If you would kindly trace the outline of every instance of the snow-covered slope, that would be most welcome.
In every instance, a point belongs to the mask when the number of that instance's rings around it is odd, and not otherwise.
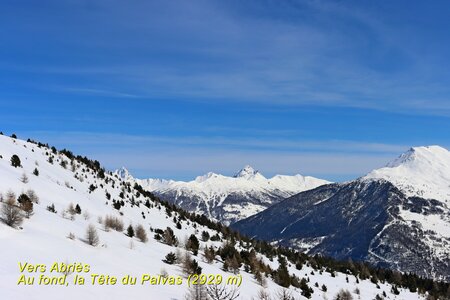
[[[204,249],[211,246],[216,250],[228,243],[223,233],[184,217],[180,212],[172,211],[151,197],[145,197],[138,189],[108,172],[103,173],[96,162],[81,158],[77,159],[47,147],[0,135],[0,176],[1,210],[8,206],[7,199],[31,191],[39,198],[34,200],[34,214],[28,218],[18,227],[7,226],[4,219],[0,220],[0,299],[12,300],[33,299],[184,299],[189,290],[181,263],[167,264],[163,260],[170,251],[183,258],[188,251],[184,247],[186,239],[192,234],[199,236],[200,252],[194,257],[204,274],[221,275],[225,278],[242,275],[242,283],[239,288],[240,299],[250,299],[257,296],[259,290],[264,290],[273,296],[282,289],[268,274],[263,288],[256,280],[250,269],[245,270],[244,266],[238,267],[236,274],[224,271],[222,258],[218,255],[208,264],[204,255]],[[424,299],[420,295],[399,288],[400,295],[394,296],[391,292],[392,285],[379,282],[377,287],[368,280],[357,279],[353,276],[340,273],[331,274],[323,269],[315,270],[306,264],[297,269],[290,262],[287,267],[289,272],[300,278],[307,278],[312,292],[312,299],[330,299],[341,289],[347,289],[355,298],[370,299],[384,292],[396,299]],[[181,285],[161,285],[140,284],[141,274],[179,276],[184,279]],[[50,267],[55,262],[69,264],[89,264],[89,272],[50,272]],[[149,241],[145,243],[135,237],[131,238],[125,234],[128,224],[143,225]],[[158,230],[171,227],[180,243],[172,246],[159,240]],[[68,285],[38,285],[41,275],[65,277]],[[92,274],[116,276],[119,281],[114,285],[92,283]],[[86,230],[89,225],[93,226],[99,237],[98,246],[92,246],[87,243]],[[125,225],[118,231],[105,227],[107,216],[115,217]],[[257,252],[257,258],[275,271],[279,263]],[[136,285],[122,285],[120,278],[126,275],[139,278]],[[20,264],[46,264],[46,269],[42,274],[40,267],[20,271]],[[35,279],[34,284],[26,286],[17,282],[21,275]],[[239,251],[253,249],[252,245],[240,242],[233,246]],[[21,167],[13,167],[9,161],[14,154],[20,158]],[[289,288],[295,299],[304,299],[299,288]],[[200,240],[203,230],[211,236],[218,236],[218,240]],[[86,277],[85,285],[73,285],[76,276]],[[80,206],[80,214],[71,212],[70,204]],[[48,210],[53,205],[56,212]],[[322,284],[328,288],[322,291]]]
[[[366,175],[365,178],[379,178],[387,180],[392,183],[408,196],[415,196],[427,199],[434,199],[450,204],[450,152],[445,148],[438,146],[425,146],[423,147],[415,147],[410,149],[388,164],[383,168],[375,170]]]
[[[168,180],[152,179],[137,180],[143,187],[164,199],[178,205],[186,210],[206,215],[210,218],[228,224],[233,223],[264,210],[271,205],[300,192],[314,188],[330,182],[309,176],[296,175],[292,176],[280,175],[267,179],[259,172],[248,165],[231,177],[211,172],[195,178],[195,180],[189,182]],[[129,176],[128,171],[121,169],[116,171],[117,175]]]

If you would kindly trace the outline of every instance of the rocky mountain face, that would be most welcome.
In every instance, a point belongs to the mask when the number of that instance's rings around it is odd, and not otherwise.
[[[383,168],[372,172],[362,178],[347,183],[323,185],[315,189],[297,194],[259,213],[231,226],[247,235],[286,245],[294,246],[310,253],[317,253],[341,259],[366,260],[376,265],[409,272],[436,279],[450,280],[450,214],[447,194],[448,184],[444,183],[448,175],[448,151],[438,146],[413,148]]]
[[[210,218],[222,222],[227,225],[255,214],[284,199],[300,192],[328,183],[328,181],[307,176],[297,175],[293,176],[277,175],[268,179],[250,166],[246,166],[231,177],[210,172],[189,182],[157,179],[136,179],[143,187],[157,195],[161,198],[175,204],[188,211],[206,215]],[[120,176],[130,176],[128,172],[119,169],[116,173]]]

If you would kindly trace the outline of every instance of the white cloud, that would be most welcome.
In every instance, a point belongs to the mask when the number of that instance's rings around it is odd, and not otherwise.
[[[268,176],[279,174],[295,174],[323,176],[331,180],[361,176],[375,168],[382,166],[409,148],[403,145],[330,140],[326,141],[314,141],[310,140],[298,141],[287,139],[236,139],[216,137],[185,137],[139,136],[104,133],[68,132],[63,133],[41,132],[29,132],[25,135],[35,137],[40,140],[44,140],[59,147],[65,147],[71,149],[75,152],[97,159],[111,169],[117,168],[123,165],[142,177],[153,177],[186,178],[212,171],[227,174],[232,174],[246,164],[250,164]]]

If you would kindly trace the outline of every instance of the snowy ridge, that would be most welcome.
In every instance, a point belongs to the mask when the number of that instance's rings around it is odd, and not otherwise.
[[[213,219],[229,224],[253,215],[286,198],[303,191],[315,188],[321,185],[329,183],[328,181],[308,176],[303,176],[299,174],[293,176],[279,175],[266,179],[261,173],[248,165],[231,177],[211,172],[197,177],[190,182],[154,179],[136,179],[143,187],[164,199],[172,202],[187,210],[206,215]]]
[[[232,177],[230,177],[210,172],[204,175],[198,176],[192,181],[178,181],[159,179],[148,179],[138,180],[142,183],[151,191],[178,188],[182,188],[189,189],[193,191],[201,191],[212,194],[219,193],[224,193],[232,191],[272,191],[279,190],[291,193],[296,193],[316,187],[330,182],[329,181],[308,176],[303,176],[299,174],[293,176],[283,175],[275,175],[274,177],[267,179],[260,173],[249,166],[246,166]],[[254,172],[248,171],[253,170]]]
[[[17,195],[32,189],[39,198],[34,204],[34,214],[23,222],[19,228],[13,228],[0,221],[1,256],[0,261],[0,290],[2,299],[36,299],[36,294],[42,299],[162,299],[184,299],[188,291],[187,285],[137,285],[133,286],[113,285],[53,286],[33,285],[29,286],[17,285],[19,275],[18,262],[34,264],[73,263],[82,263],[91,265],[91,272],[115,276],[148,274],[155,275],[167,273],[171,276],[184,276],[179,264],[168,264],[163,261],[167,252],[185,254],[184,242],[188,236],[206,231],[212,236],[219,233],[200,224],[180,219],[181,227],[176,228],[173,219],[179,219],[178,213],[172,211],[171,216],[156,202],[145,203],[147,199],[130,185],[111,173],[105,172],[104,178],[79,160],[71,160],[65,155],[21,140],[0,136],[0,192],[3,200],[12,192]],[[337,272],[334,276],[324,271],[320,273],[305,265],[299,270],[289,263],[287,271],[299,277],[307,277],[311,280],[312,299],[331,299],[341,288],[350,291],[354,298],[371,299],[384,291],[390,295],[391,285],[379,282],[378,289],[369,279],[356,281],[355,277]],[[253,299],[261,288],[273,296],[282,289],[268,276],[264,287],[258,284],[253,275],[240,267],[238,273],[243,276],[239,299]],[[195,258],[205,274],[219,274],[226,277],[234,274],[223,270],[220,256],[215,257],[212,263],[206,263],[203,251],[205,247],[222,247],[224,241],[200,241],[200,252]],[[148,243],[125,235],[126,231],[105,230],[103,219],[108,215],[122,220],[126,228],[128,224],[143,225],[148,235]],[[170,226],[181,243],[176,247],[157,241],[149,228],[162,229]],[[93,225],[99,236],[99,246],[91,246],[86,243],[85,237],[87,225]],[[425,299],[420,295],[400,288],[397,299]],[[257,257],[274,269],[278,267],[278,262],[258,253]],[[71,203],[80,205],[81,213],[72,215],[67,209]],[[15,154],[20,158],[21,167],[11,167],[10,158]],[[295,299],[304,299],[299,289],[291,286],[290,291]],[[112,203],[123,199],[123,204],[119,209],[113,208]],[[55,208],[55,214],[46,208],[52,204]],[[72,282],[75,274],[68,274],[68,281]],[[327,290],[322,292],[321,285],[327,285]],[[24,272],[28,276],[41,274]],[[56,275],[47,271],[44,275]],[[354,291],[358,287],[360,296]],[[8,204],[0,203],[1,208]],[[89,282],[89,275],[84,274]],[[37,169],[38,175],[32,173]],[[238,250],[243,248],[236,244]]]
[[[373,178],[380,179],[384,179],[392,183],[408,196],[415,196],[428,199],[435,199],[445,203],[450,204],[450,152],[445,148],[438,146],[426,146],[422,147],[415,147],[410,149],[388,164],[383,168],[378,169],[371,172],[364,177],[368,179]]]

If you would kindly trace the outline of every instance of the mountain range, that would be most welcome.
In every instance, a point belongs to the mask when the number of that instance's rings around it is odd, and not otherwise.
[[[219,221],[227,225],[255,214],[284,199],[303,191],[314,188],[330,182],[325,180],[297,174],[293,176],[277,175],[267,179],[258,171],[248,165],[231,177],[210,172],[187,182],[161,179],[136,179],[124,168],[114,171],[121,179],[137,182],[145,188],[161,198],[177,205],[189,211],[208,216],[208,218]]]

